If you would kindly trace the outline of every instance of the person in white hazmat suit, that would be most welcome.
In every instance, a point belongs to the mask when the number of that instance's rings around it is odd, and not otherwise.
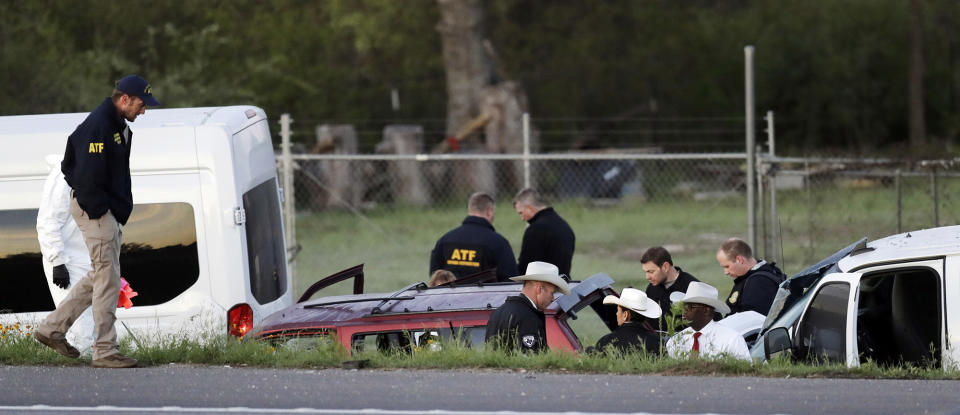
[[[70,287],[89,274],[92,269],[90,257],[83,236],[69,211],[70,207],[71,189],[65,180],[60,168],[61,155],[48,155],[46,161],[51,170],[45,181],[37,219],[38,240],[41,248],[43,267],[48,283],[52,282],[55,287],[50,292],[55,303],[59,304],[66,296]],[[96,332],[91,308],[88,307],[78,318],[66,335],[69,342],[77,347],[82,355],[91,355]]]

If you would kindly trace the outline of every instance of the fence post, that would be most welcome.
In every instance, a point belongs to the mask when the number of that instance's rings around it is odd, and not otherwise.
[[[530,113],[524,112],[522,116],[523,150],[523,161],[524,183],[524,188],[530,188]]]
[[[902,191],[901,170],[896,168],[895,184],[897,196],[896,200],[897,202],[897,234],[902,233]]]
[[[783,258],[777,253],[782,253],[782,242],[779,238],[779,221],[776,202],[777,181],[776,172],[777,167],[774,161],[775,157],[775,133],[774,112],[768,109],[765,119],[767,124],[768,154],[771,160],[766,173],[766,177],[770,194],[769,196],[770,206],[769,212],[770,222],[770,231],[773,248],[773,256],[776,262],[783,263]]]
[[[930,174],[931,184],[931,193],[933,201],[934,227],[939,227],[939,210],[937,182],[937,170],[934,166]]]
[[[295,191],[293,179],[293,167],[291,151],[291,132],[290,128],[292,121],[288,112],[281,115],[280,123],[281,127],[282,184],[283,192],[283,212],[287,251],[286,256],[288,264],[288,269],[291,274],[291,280],[293,287],[290,287],[288,291],[292,293],[297,289],[296,268],[296,264],[294,259],[297,248],[296,249],[295,196]]]
[[[755,196],[756,178],[755,171],[756,165],[754,116],[755,118],[754,97],[753,70],[753,56],[754,48],[752,45],[744,46],[745,66],[745,86],[746,138],[747,176],[746,174],[747,200],[747,217],[748,225],[747,234],[748,242],[752,247],[756,247],[756,215]]]

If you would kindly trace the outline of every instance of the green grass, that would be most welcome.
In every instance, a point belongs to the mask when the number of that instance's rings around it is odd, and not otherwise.
[[[452,370],[490,369],[547,371],[561,373],[589,373],[785,377],[836,378],[960,379],[960,371],[925,367],[905,366],[883,367],[870,363],[852,369],[835,365],[816,366],[794,363],[781,359],[762,364],[753,364],[732,359],[704,360],[673,359],[643,354],[612,355],[592,354],[577,355],[567,352],[553,351],[536,355],[511,354],[489,349],[475,350],[455,344],[444,344],[442,350],[386,354],[368,351],[351,357],[338,345],[322,339],[305,338],[288,347],[250,341],[243,342],[218,336],[212,336],[202,342],[183,339],[172,339],[138,348],[128,341],[121,344],[121,352],[137,359],[141,367],[175,364],[244,366],[267,368],[308,368],[312,369],[339,368],[346,362],[363,361],[370,369],[429,369]],[[23,333],[9,335],[0,341],[0,365],[90,366],[90,358],[72,359],[62,357]]]

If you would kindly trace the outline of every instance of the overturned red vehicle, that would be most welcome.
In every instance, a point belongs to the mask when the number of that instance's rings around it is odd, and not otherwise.
[[[248,334],[248,338],[278,343],[323,337],[334,340],[349,351],[405,349],[428,347],[427,339],[451,339],[455,337],[468,347],[483,348],[486,324],[491,314],[510,296],[519,295],[522,284],[513,282],[495,282],[495,275],[485,272],[436,287],[429,287],[422,281],[392,293],[363,294],[363,266],[359,265],[323,279],[312,285],[295,304],[264,318],[260,325]],[[571,295],[558,295],[545,313],[548,348],[578,352],[584,348],[568,322],[589,305],[611,331],[616,327],[615,311],[602,305],[603,296],[616,294],[611,286],[613,280],[605,274],[598,274],[581,281],[570,281]],[[331,285],[351,279],[354,284],[354,294],[310,299],[317,292]]]

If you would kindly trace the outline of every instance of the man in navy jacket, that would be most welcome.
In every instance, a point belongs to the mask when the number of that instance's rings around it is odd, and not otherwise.
[[[498,281],[505,281],[518,274],[516,260],[509,242],[501,235],[496,232],[492,224],[495,214],[495,202],[492,196],[482,192],[472,194],[468,203],[468,215],[460,226],[450,231],[438,240],[432,251],[429,270],[431,275],[438,269],[444,269],[452,272],[459,278],[496,267]]]
[[[518,192],[514,199],[514,207],[523,220],[527,221],[529,225],[524,233],[518,261],[518,268],[520,273],[526,272],[527,264],[534,261],[541,261],[557,265],[561,274],[570,276],[572,260],[575,247],[575,235],[568,223],[551,207],[545,201],[538,191],[530,188],[524,188]]]
[[[66,341],[65,334],[80,314],[92,304],[97,336],[93,349],[92,366],[117,368],[134,367],[138,361],[120,354],[116,343],[115,312],[121,286],[119,257],[121,246],[121,226],[126,223],[133,208],[129,162],[132,134],[127,124],[145,112],[145,107],[159,105],[148,82],[138,75],[130,75],[118,81],[111,97],[107,97],[69,136],[61,168],[66,181],[73,190],[69,212],[79,227],[90,254],[92,270],[88,277],[73,285],[66,297],[35,331],[35,339],[65,356],[75,358],[79,356],[79,351]]]

